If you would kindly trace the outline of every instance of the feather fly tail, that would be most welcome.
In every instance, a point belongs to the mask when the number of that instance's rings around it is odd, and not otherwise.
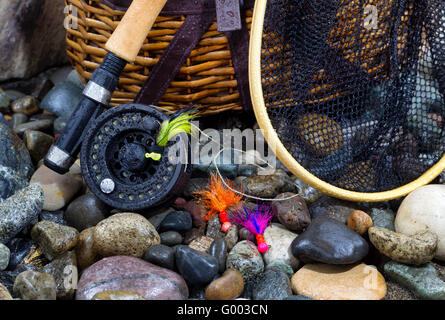
[[[242,210],[238,210],[231,213],[228,217],[231,222],[243,226],[255,235],[263,234],[273,216],[271,208],[263,203],[264,204],[258,205],[252,210],[246,207],[243,207]]]
[[[203,190],[200,190],[194,193],[199,199],[206,208],[206,209],[210,211],[221,212],[226,210],[230,208],[236,208],[239,206],[242,196],[225,187],[222,182],[219,176],[212,173],[210,178],[210,182],[207,188]],[[231,183],[227,182],[230,187],[233,187]]]
[[[192,133],[191,121],[199,116],[195,107],[191,107],[184,110],[181,110],[173,114],[166,120],[162,123],[156,140],[157,145],[165,147],[170,140],[179,133],[184,132],[188,134]]]

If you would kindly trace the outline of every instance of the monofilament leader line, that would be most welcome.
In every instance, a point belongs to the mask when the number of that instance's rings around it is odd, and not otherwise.
[[[216,172],[221,180],[224,186],[230,190],[247,198],[263,201],[283,201],[288,200],[294,198],[298,196],[297,194],[291,196],[278,199],[270,198],[264,198],[258,197],[251,195],[249,195],[243,192],[236,190],[228,185],[225,180],[220,171],[216,162],[216,160],[223,151],[228,149],[222,146],[221,143],[215,140],[211,137],[202,131],[199,127],[192,123],[190,124],[199,132],[213,142],[217,144],[221,148],[213,158],[212,162],[215,166]],[[265,160],[261,158],[257,159],[269,167],[269,168],[273,169],[275,168]],[[171,112],[170,110],[160,107],[155,106],[158,109],[164,111]],[[246,154],[247,152],[239,149],[233,148],[233,150]],[[253,164],[259,168],[263,168],[259,165],[255,163]],[[297,185],[294,183],[295,187]]]

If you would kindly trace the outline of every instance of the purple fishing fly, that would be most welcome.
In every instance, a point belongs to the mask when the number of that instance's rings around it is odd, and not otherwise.
[[[269,206],[264,204],[259,205],[257,204],[253,210],[251,210],[243,205],[242,210],[238,210],[230,213],[228,216],[229,220],[233,223],[243,226],[256,236],[257,243],[258,249],[261,253],[265,253],[268,249],[268,246],[265,241],[263,234],[273,216],[273,212]]]

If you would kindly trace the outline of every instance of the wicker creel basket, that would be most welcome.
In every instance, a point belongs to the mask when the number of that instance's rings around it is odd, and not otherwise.
[[[243,110],[242,106],[228,41],[224,34],[217,31],[216,18],[208,30],[203,34],[197,45],[192,51],[174,79],[157,104],[171,111],[176,111],[182,108],[193,104],[199,108],[203,115],[213,114],[231,110]],[[113,9],[99,0],[66,0],[66,5],[72,5],[66,18],[77,22],[77,28],[68,28],[66,37],[67,47],[67,53],[73,66],[85,84],[88,80],[92,73],[100,64],[107,52],[104,48],[106,42],[118,24],[125,12]],[[160,58],[185,20],[185,16],[165,16],[161,13],[149,34],[134,64],[127,64],[120,78],[118,87],[113,94],[111,102],[112,106],[133,102],[147,79],[149,74]],[[252,10],[246,9],[244,14],[249,32],[251,25]]]

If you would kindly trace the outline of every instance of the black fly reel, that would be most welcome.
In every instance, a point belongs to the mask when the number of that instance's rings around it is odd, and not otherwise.
[[[84,139],[80,154],[82,173],[89,188],[100,200],[112,207],[127,211],[143,211],[149,208],[154,212],[156,208],[165,205],[181,192],[190,178],[191,170],[189,137],[184,133],[179,134],[165,147],[156,146],[156,139],[161,123],[169,117],[151,106],[136,104],[127,104],[111,108],[102,114],[93,122]],[[144,154],[152,152],[161,153],[161,159],[157,160],[146,158]]]

